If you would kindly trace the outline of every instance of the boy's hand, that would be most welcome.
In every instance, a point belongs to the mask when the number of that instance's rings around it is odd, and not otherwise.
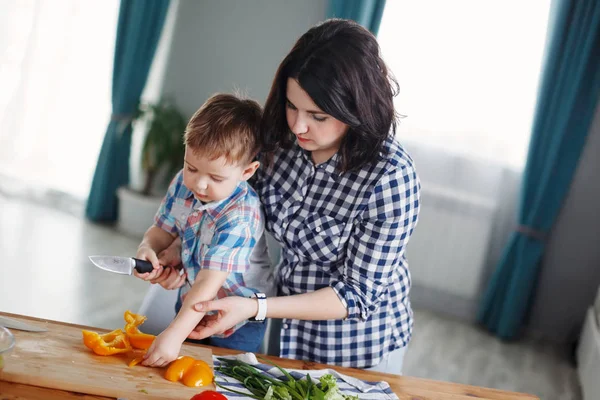
[[[178,339],[174,331],[173,331],[168,328],[157,336],[145,355],[141,365],[153,367],[161,367],[165,366],[177,358],[181,349],[182,341]]]
[[[151,281],[155,279],[162,274],[163,268],[160,264],[157,256],[154,250],[147,246],[140,246],[137,251],[136,258],[148,261],[152,263],[154,270],[148,273],[139,273],[134,269],[134,275],[139,278],[146,281]]]

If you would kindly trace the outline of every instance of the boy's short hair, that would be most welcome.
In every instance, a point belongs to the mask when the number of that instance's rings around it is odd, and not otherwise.
[[[260,128],[262,113],[261,107],[256,101],[229,94],[215,94],[208,99],[195,113],[187,124],[184,137],[185,145],[194,151],[213,159],[224,157],[231,163],[249,163],[255,158],[259,151],[258,132]]]

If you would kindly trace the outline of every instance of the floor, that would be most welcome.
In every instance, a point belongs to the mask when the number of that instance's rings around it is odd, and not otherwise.
[[[416,310],[413,337],[405,357],[404,374],[412,376],[534,394],[545,400],[581,400],[580,390],[575,368],[566,360],[564,354],[552,345],[529,341],[514,343],[506,343],[501,341],[472,325],[438,315],[425,310]]]
[[[44,207],[34,203],[17,200],[0,195],[0,251],[2,268],[0,298],[0,310],[98,327],[111,328],[122,325],[122,317],[119,313],[127,309],[134,311],[138,309],[149,284],[131,276],[112,274],[96,268],[88,259],[88,255],[103,254],[129,256],[134,255],[140,239],[129,238],[116,232],[111,228],[92,224],[78,217],[53,208]]]
[[[75,215],[42,205],[39,201],[32,202],[0,195],[0,253],[2,257],[0,300],[0,311],[17,313],[99,327],[112,328],[122,325],[122,312],[127,309],[137,311],[149,285],[132,277],[112,274],[94,267],[87,259],[88,255],[101,254],[132,256],[140,240],[125,236],[108,227],[92,224]],[[560,352],[551,346],[530,341],[506,344],[472,326],[425,310],[416,310],[414,335],[405,360],[405,375],[537,394],[543,400],[577,400],[581,398],[575,369],[566,361]]]

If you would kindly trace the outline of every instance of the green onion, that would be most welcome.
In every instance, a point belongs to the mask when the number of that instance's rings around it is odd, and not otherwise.
[[[274,378],[265,374],[264,372],[250,364],[236,359],[218,358],[221,364],[216,370],[221,373],[237,380],[251,393],[250,398],[261,400],[321,400],[330,399],[353,400],[359,398],[355,396],[343,395],[340,391],[335,377],[330,374],[323,375],[318,382],[312,380],[308,373],[305,378],[297,380],[287,371],[271,361],[261,358],[261,360],[271,364],[282,372],[284,376],[284,380]],[[248,395],[219,383],[215,382],[217,386],[234,393]]]

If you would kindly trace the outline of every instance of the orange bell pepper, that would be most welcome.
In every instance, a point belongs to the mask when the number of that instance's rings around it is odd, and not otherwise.
[[[145,322],[147,318],[142,315],[134,314],[128,310],[124,313],[124,317],[126,324],[124,329],[132,347],[145,350],[149,348],[153,342],[156,336],[141,332],[138,327]]]
[[[134,367],[136,365],[140,364],[143,360],[143,356],[139,356],[132,359],[128,364],[129,367]]]
[[[96,354],[104,356],[129,352],[132,348],[126,335],[120,328],[111,332],[101,335],[95,332],[84,330],[82,331],[84,344]]]
[[[182,356],[171,363],[165,374],[166,379],[173,382],[180,381],[185,385],[191,387],[200,387],[212,383],[214,376],[211,367],[205,362],[201,360],[197,360],[188,356]]]

